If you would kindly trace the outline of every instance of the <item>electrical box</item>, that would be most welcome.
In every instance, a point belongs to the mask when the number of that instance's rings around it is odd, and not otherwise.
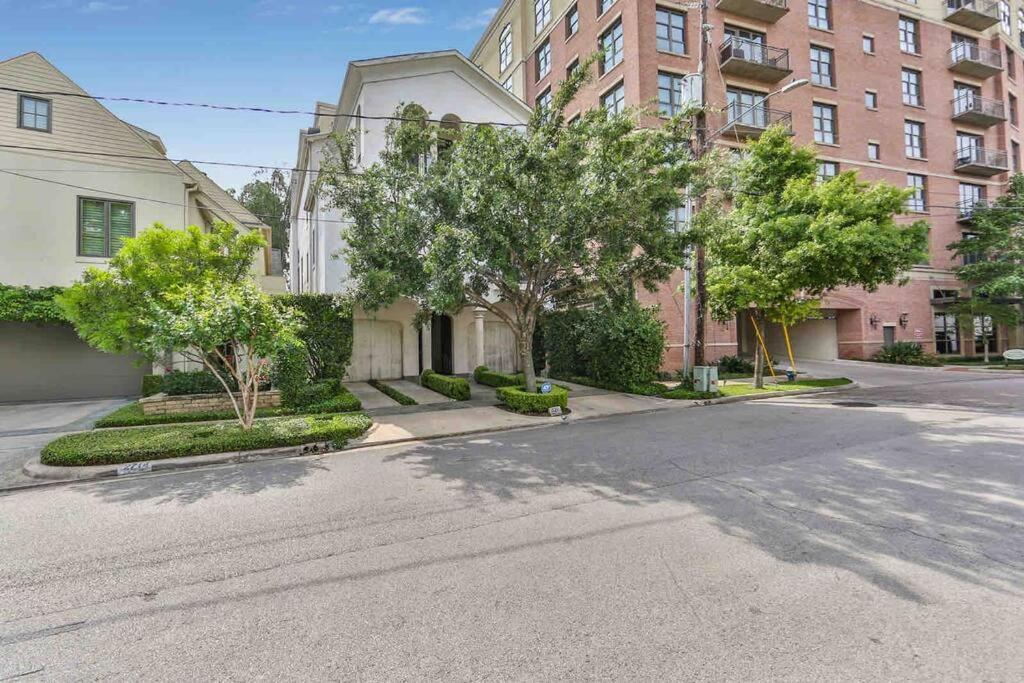
[[[703,98],[702,77],[698,74],[689,74],[683,77],[681,85],[681,96],[683,107],[704,106]]]
[[[697,392],[718,393],[718,370],[717,366],[697,366],[693,368],[694,388]]]

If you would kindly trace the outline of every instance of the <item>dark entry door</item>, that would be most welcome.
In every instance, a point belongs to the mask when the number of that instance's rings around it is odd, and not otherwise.
[[[440,314],[433,314],[431,321],[431,355],[432,369],[438,373],[448,375],[453,374],[453,345],[452,320],[448,315]]]

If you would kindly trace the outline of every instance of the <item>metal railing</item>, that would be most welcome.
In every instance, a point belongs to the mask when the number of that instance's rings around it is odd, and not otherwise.
[[[1002,68],[1002,54],[997,50],[980,46],[980,45],[964,41],[955,43],[948,52],[951,66],[966,61],[973,62],[999,69]]]
[[[721,45],[719,55],[721,65],[731,59],[735,59],[783,70],[789,70],[789,53],[788,49],[772,47],[756,41],[733,36],[729,36]]]
[[[997,19],[999,18],[999,13],[997,0],[947,0],[946,16],[947,16],[964,9]]]
[[[726,127],[739,126],[761,129],[766,129],[772,125],[781,124],[792,129],[792,112],[771,109],[762,105],[751,106],[747,104],[737,103],[730,103],[726,109]]]
[[[964,92],[952,100],[953,106],[953,116],[960,116],[964,114],[973,113],[995,118],[1006,119],[1005,104],[1001,101],[982,97],[971,92]]]
[[[956,203],[958,214],[957,219],[961,221],[968,221],[972,218],[975,211],[979,208],[984,208],[988,206],[987,200],[983,199],[963,199]]]
[[[955,153],[955,166],[958,168],[963,166],[972,165],[981,166],[991,168],[997,168],[1008,169],[1008,155],[1006,151],[994,149],[989,149],[973,146],[965,146],[958,149]]]

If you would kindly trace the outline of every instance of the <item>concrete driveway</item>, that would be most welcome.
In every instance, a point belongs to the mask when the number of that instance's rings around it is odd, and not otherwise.
[[[7,487],[36,481],[24,476],[20,470],[25,462],[35,456],[44,445],[61,434],[91,428],[95,420],[128,402],[128,399],[97,399],[65,402],[35,402],[15,404],[0,404],[0,489]]]

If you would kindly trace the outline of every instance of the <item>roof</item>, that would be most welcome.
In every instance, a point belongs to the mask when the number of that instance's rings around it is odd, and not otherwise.
[[[205,174],[186,159],[176,165],[188,176],[195,181],[199,189],[209,200],[214,205],[200,207],[213,211],[223,220],[253,229],[259,229],[268,227],[262,220],[246,208]]]

